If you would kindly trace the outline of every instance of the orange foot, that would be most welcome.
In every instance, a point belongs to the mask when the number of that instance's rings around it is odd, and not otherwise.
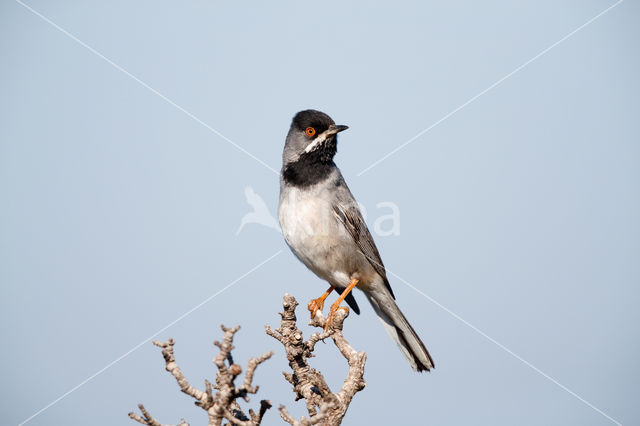
[[[333,305],[331,307],[329,314],[325,323],[324,329],[325,333],[332,325],[333,327],[333,322],[336,311],[340,308],[340,304],[358,283],[360,281],[357,279],[352,279],[350,283]],[[343,307],[346,311],[348,313],[348,307]]]
[[[323,295],[316,299],[311,300],[308,305],[308,309],[311,315],[311,319],[315,318],[318,311],[322,311],[324,304],[325,299],[329,296],[328,295],[334,290],[333,286],[323,293]]]
[[[329,328],[333,326],[334,317],[336,312],[341,309],[345,311],[347,315],[349,311],[349,309],[347,306],[343,306],[343,307],[332,305],[325,323],[324,329],[325,333]]]

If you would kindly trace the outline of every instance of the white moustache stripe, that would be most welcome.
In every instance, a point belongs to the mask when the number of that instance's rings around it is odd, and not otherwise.
[[[304,153],[308,153],[313,150],[327,139],[327,132],[325,131],[314,139],[312,143],[311,143],[306,147]]]

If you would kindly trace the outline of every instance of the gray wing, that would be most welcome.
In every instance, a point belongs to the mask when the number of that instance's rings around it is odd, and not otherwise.
[[[337,218],[344,226],[353,239],[359,249],[367,259],[374,269],[383,279],[386,286],[394,299],[395,297],[387,278],[386,271],[377,248],[373,239],[363,218],[359,208],[343,180],[341,184],[347,192],[333,207],[334,212]]]

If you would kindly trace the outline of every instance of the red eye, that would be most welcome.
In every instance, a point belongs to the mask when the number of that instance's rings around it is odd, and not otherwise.
[[[305,131],[306,135],[310,137],[314,136],[316,132],[314,128],[312,127],[307,127]]]

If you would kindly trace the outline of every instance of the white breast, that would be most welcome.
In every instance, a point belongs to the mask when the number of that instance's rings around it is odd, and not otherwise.
[[[301,189],[293,187],[288,188],[281,195],[278,213],[280,223],[286,242],[299,259],[310,269],[320,277],[330,282],[344,286],[349,283],[349,265],[345,263],[345,254],[354,250],[352,240],[342,225],[337,219],[333,210],[331,195],[323,185],[316,185],[310,188]]]

